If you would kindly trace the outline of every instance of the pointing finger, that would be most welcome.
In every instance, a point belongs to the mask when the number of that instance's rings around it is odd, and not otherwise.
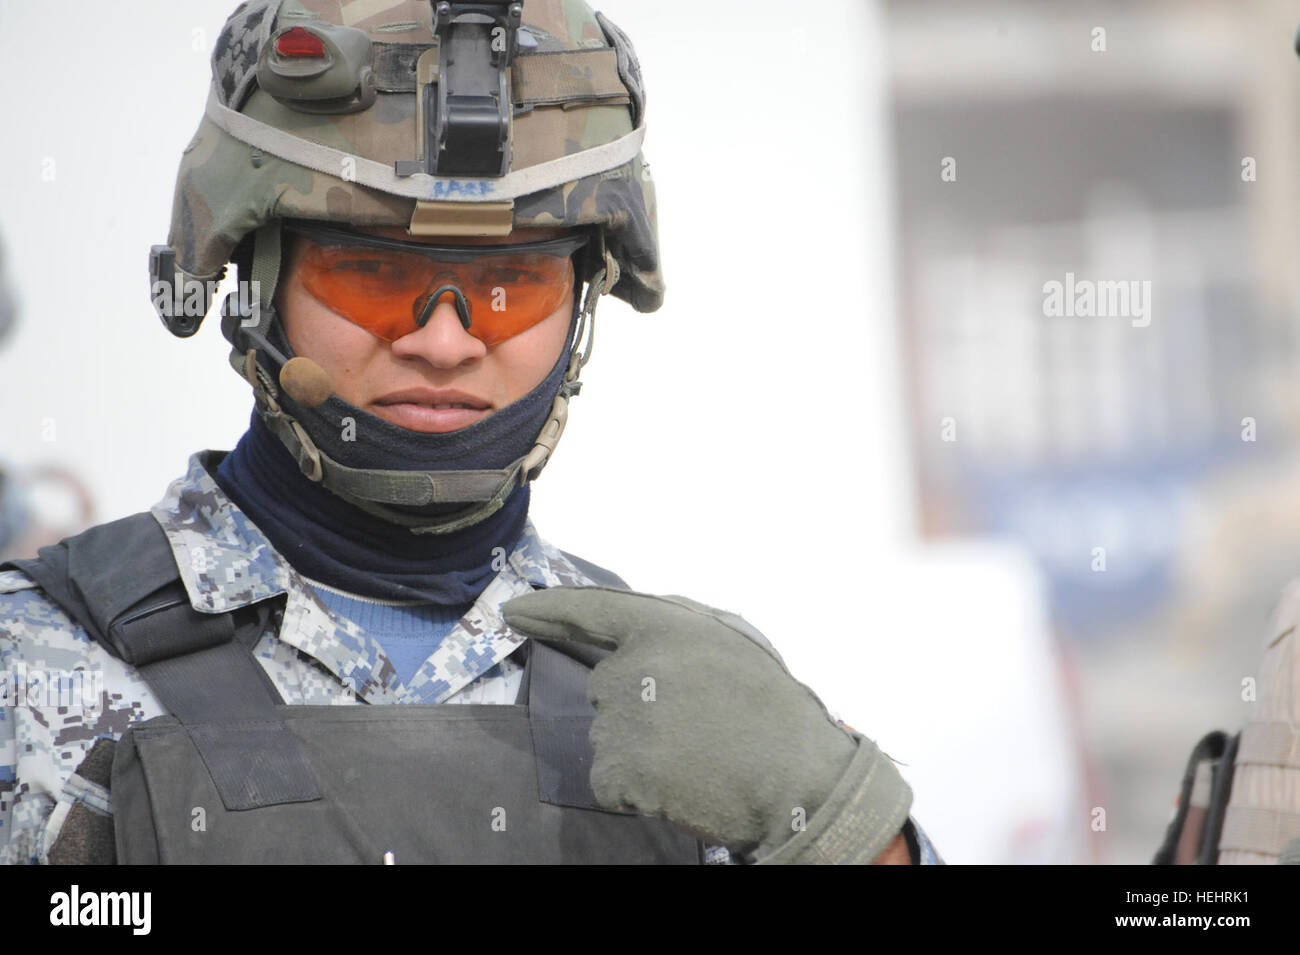
[[[645,602],[654,598],[626,591],[595,587],[556,587],[513,598],[502,606],[503,613],[510,627],[535,638],[552,642],[574,642],[614,651],[624,644],[644,623],[637,618],[644,616]]]

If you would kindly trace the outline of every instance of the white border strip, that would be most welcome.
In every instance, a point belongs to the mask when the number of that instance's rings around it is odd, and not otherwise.
[[[644,123],[630,133],[610,143],[512,172],[500,178],[463,179],[418,173],[407,177],[398,177],[390,166],[298,137],[224,106],[213,89],[207,102],[206,115],[219,127],[236,139],[288,162],[342,179],[346,160],[353,164],[353,182],[391,194],[419,200],[475,203],[505,201],[537,192],[619,167],[632,160],[640,151],[645,132]]]

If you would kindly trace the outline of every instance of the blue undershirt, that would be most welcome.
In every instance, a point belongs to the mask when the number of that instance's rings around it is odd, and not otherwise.
[[[376,600],[341,592],[312,580],[313,588],[327,606],[337,614],[356,623],[366,635],[380,644],[396,671],[398,678],[403,685],[408,685],[419,669],[472,606],[472,602],[459,606],[446,606],[433,603],[396,602]]]

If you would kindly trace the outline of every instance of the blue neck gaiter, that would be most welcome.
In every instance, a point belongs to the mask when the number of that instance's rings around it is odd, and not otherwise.
[[[479,523],[449,534],[418,534],[359,509],[303,475],[293,457],[254,410],[250,427],[233,451],[223,459],[214,478],[224,492],[243,510],[294,568],[309,577],[354,594],[381,599],[426,600],[447,606],[468,604],[478,597],[500,568],[498,547],[508,554],[521,537],[527,517],[530,488],[515,489],[499,510]],[[371,469],[456,470],[504,468],[531,450],[562,384],[570,353],[567,346],[549,375],[530,394],[469,427],[444,434],[419,433],[402,428],[333,396],[320,406],[307,409],[282,392],[280,400],[285,411],[294,416],[323,452],[350,467]],[[425,508],[401,508],[406,513],[443,518],[466,505],[432,505]],[[292,357],[281,333],[276,346]]]
[[[338,589],[368,597],[395,600],[428,600],[447,607],[473,602],[495,575],[492,549],[502,546],[508,554],[522,533],[527,516],[530,489],[526,486],[514,492],[497,512],[481,522],[454,533],[442,535],[418,535],[358,509],[319,484],[309,481],[281,442],[254,411],[249,429],[232,452],[223,459],[214,478],[222,489],[298,572]]]

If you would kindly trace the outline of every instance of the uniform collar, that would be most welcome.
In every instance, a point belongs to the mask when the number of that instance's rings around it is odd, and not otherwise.
[[[207,451],[192,455],[186,475],[174,482],[152,512],[166,535],[193,609],[202,613],[223,613],[283,594],[289,595],[279,638],[317,660],[362,699],[372,703],[441,703],[511,653],[525,639],[505,625],[499,605],[517,594],[555,586],[591,586],[596,582],[539,536],[531,520],[499,572],[438,651],[439,656],[420,670],[408,686],[402,686],[381,647],[353,624],[332,612],[250,519],[225,494],[211,477],[225,452]]]

